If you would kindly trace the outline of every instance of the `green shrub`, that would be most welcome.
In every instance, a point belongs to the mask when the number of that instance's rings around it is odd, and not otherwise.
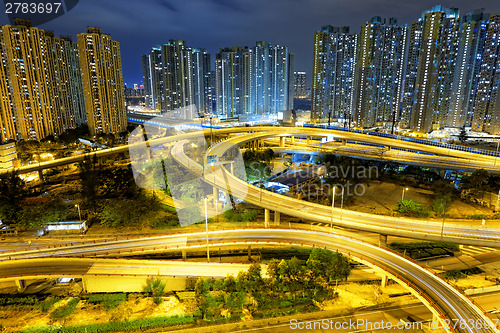
[[[489,217],[485,214],[472,214],[474,215],[470,215],[469,218],[477,220],[487,219],[485,218]]]
[[[162,278],[157,278],[153,279],[148,279],[146,287],[144,288],[144,292],[153,297],[153,299],[154,303],[158,305],[162,303],[162,298],[164,291],[165,287],[165,283],[160,279]]]
[[[235,211],[236,210],[229,210],[224,212],[224,216],[227,220],[232,221],[238,222],[242,221],[243,222],[248,222],[256,220],[257,212],[252,210],[250,211],[245,210],[245,211],[240,213]]]
[[[430,212],[424,209],[421,204],[417,203],[412,200],[403,200],[398,202],[398,204],[397,211],[403,215],[405,216],[416,217],[422,217],[424,218],[429,216]]]

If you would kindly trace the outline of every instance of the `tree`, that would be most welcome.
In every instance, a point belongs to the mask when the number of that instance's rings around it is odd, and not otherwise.
[[[210,313],[209,308],[210,308],[209,295],[209,291],[208,282],[204,278],[200,276],[197,280],[195,286],[195,298],[196,304],[201,314],[201,316],[204,320]]]
[[[155,304],[157,304],[157,305],[162,303],[162,297],[164,292],[165,286],[165,284],[160,277],[158,277],[153,279],[151,278],[147,279],[147,284],[143,291],[152,297]]]
[[[306,263],[307,268],[311,270],[313,279],[321,278],[328,282],[336,281],[338,280],[343,281],[347,279],[350,274],[350,268],[348,260],[342,254],[319,248],[314,248],[310,254],[309,258]]]
[[[0,220],[17,220],[19,216],[18,215],[21,210],[23,200],[27,194],[25,183],[17,174],[12,172],[13,173],[8,173],[0,177]]]
[[[83,161],[79,165],[80,172],[79,174],[82,191],[86,206],[89,207],[95,214],[97,211],[97,200],[98,194],[99,176],[99,172],[100,166],[98,163],[96,155],[91,158],[85,156]]]

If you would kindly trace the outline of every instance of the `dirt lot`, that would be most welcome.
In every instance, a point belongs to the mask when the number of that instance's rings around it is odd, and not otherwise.
[[[398,201],[402,199],[403,186],[397,184],[377,181],[371,181],[368,186],[364,186],[365,190],[363,194],[355,197],[355,202],[346,208],[351,210],[355,210],[368,213],[385,215],[390,213],[396,209]],[[478,214],[490,215],[494,212],[489,208],[464,202],[455,198],[452,202],[448,211],[449,218],[466,218],[471,215]],[[428,190],[411,187],[407,187],[409,190],[405,190],[404,199],[410,199],[421,204],[426,210],[431,210],[434,193]]]

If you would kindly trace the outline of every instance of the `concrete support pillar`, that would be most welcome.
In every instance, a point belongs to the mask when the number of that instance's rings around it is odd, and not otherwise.
[[[248,252],[248,261],[252,261],[251,252],[251,246],[249,245],[247,250]]]
[[[38,173],[39,179],[42,183],[44,179],[43,178],[43,170],[39,170]]]
[[[213,203],[215,207],[218,203],[218,191],[217,187],[214,186],[213,189]]]
[[[391,147],[389,146],[384,147],[386,148],[386,151],[390,151],[391,149]]]
[[[270,222],[270,211],[269,209],[265,209],[265,227],[268,227]]]
[[[381,283],[381,287],[383,288],[387,286],[388,282],[388,276],[385,274],[382,275]]]
[[[294,136],[291,136],[291,143],[294,144]]]
[[[230,163],[230,171],[233,176],[234,174],[234,163]]]
[[[307,146],[308,145],[310,144],[310,136],[307,136],[306,139]]]
[[[19,292],[25,291],[23,290],[26,288],[26,284],[25,280],[15,280],[15,283]]]
[[[342,139],[342,145],[346,145],[346,141],[348,141],[346,139]]]
[[[280,147],[285,147],[285,137],[281,136],[283,137],[280,137]]]
[[[274,225],[276,226],[280,224],[280,212],[275,211],[274,214]]]
[[[379,246],[382,247],[387,247],[387,235],[380,234],[379,239]]]
[[[183,249],[182,252],[182,259],[185,260],[186,260],[187,256],[187,253],[185,249]]]
[[[435,329],[439,328],[440,325],[439,318],[435,313],[433,313],[432,318],[433,329]]]

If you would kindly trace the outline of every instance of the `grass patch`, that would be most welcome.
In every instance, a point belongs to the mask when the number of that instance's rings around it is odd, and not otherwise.
[[[71,299],[70,299],[66,305],[60,307],[53,311],[50,315],[53,319],[60,319],[68,316],[72,314],[75,310],[77,305],[80,300],[80,299],[76,297]]]
[[[89,296],[88,301],[89,303],[98,304],[103,304],[103,305],[107,311],[112,310],[118,307],[122,302],[126,301],[127,297],[128,296],[124,293],[119,293],[115,294],[93,294]]]
[[[39,308],[45,313],[49,311],[52,307],[55,304],[60,301],[60,299],[56,297],[51,296],[49,297],[48,297],[43,301],[38,304]]]
[[[141,330],[150,328],[168,326],[187,324],[193,323],[196,319],[192,316],[175,316],[171,317],[161,317],[141,319],[129,321],[113,322],[101,324],[83,325],[60,327],[54,327],[46,326],[29,328],[19,332],[23,333],[98,333],[124,331]]]

